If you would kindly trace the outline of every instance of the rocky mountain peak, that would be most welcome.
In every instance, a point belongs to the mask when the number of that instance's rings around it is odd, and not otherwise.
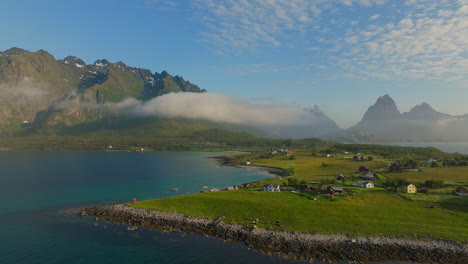
[[[99,59],[101,60],[97,60],[94,62],[94,66],[101,68],[107,67],[110,63],[111,64],[108,60],[104,59]]]
[[[80,68],[82,68],[86,66],[86,63],[84,61],[77,57],[73,56],[69,55],[71,56],[68,56],[62,60],[59,61],[61,62],[68,65],[74,66]]]
[[[381,120],[398,119],[400,116],[400,112],[397,107],[393,99],[387,94],[378,98],[375,104],[368,108],[362,120],[362,121],[377,120]]]
[[[419,105],[414,106],[410,111],[402,114],[402,117],[406,119],[417,120],[434,120],[448,118],[452,117],[450,115],[438,112],[431,107],[428,103],[424,102]]]

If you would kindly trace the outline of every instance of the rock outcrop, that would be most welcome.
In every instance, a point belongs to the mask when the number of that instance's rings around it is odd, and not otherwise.
[[[223,222],[223,216],[215,220],[206,218],[192,217],[173,212],[161,212],[134,208],[121,203],[113,205],[106,205],[70,210],[69,213],[84,216],[90,216],[105,220],[138,227],[143,226],[163,231],[194,232],[221,238],[227,241],[244,241],[247,245],[267,254],[276,254],[284,257],[310,261],[316,260],[328,262],[349,261],[367,262],[372,261],[397,261],[447,263],[468,263],[468,243],[442,240],[422,241],[406,240],[383,236],[377,237],[350,237],[343,235],[317,235],[302,233],[279,232],[258,228],[251,229],[242,225]]]

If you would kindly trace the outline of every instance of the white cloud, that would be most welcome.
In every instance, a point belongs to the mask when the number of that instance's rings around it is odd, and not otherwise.
[[[375,20],[379,18],[380,16],[380,14],[377,14],[372,16],[368,19],[371,20]]]
[[[299,106],[295,105],[273,104],[255,104],[244,101],[225,95],[210,93],[170,93],[145,102],[140,101],[130,98],[118,103],[107,103],[102,106],[107,110],[114,112],[123,112],[130,113],[142,116],[155,116],[173,118],[180,118],[199,119],[222,123],[241,124],[254,126],[287,125],[309,125],[315,121],[314,116]]]
[[[443,79],[447,81],[458,81],[463,80],[467,81],[468,71],[468,21],[467,17],[468,5],[461,2],[433,1],[423,1],[415,0],[406,2],[401,16],[393,21],[380,24],[374,19],[370,19],[369,23],[376,23],[360,29],[347,31],[347,35],[342,41],[336,41],[334,45],[342,45],[344,51],[364,47],[364,49],[355,49],[355,52],[347,52],[342,55],[351,55],[354,57],[336,62],[330,62],[330,66],[337,65],[356,76],[363,79],[371,78],[386,79],[403,79],[407,78],[418,79]]]
[[[333,2],[326,0],[318,0],[312,2],[308,0],[244,0],[240,1],[230,0],[193,0],[194,4],[200,12],[200,16],[206,24],[209,30],[203,33],[203,40],[214,46],[218,51],[232,53],[232,50],[241,51],[247,49],[266,46],[273,47],[283,46],[289,35],[300,34],[312,30],[325,11],[333,10],[337,6],[370,6],[383,4],[385,0],[341,0]],[[334,21],[337,23],[342,21]]]
[[[48,95],[47,89],[46,85],[35,81],[29,77],[25,77],[16,84],[14,85],[10,85],[5,83],[0,85],[0,96],[10,97],[23,96],[30,98],[44,97]]]

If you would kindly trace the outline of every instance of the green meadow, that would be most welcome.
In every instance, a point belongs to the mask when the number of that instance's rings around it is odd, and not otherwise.
[[[253,228],[252,218],[259,218],[257,226],[274,230],[306,232],[325,234],[343,234],[359,236],[368,236],[387,235],[417,239],[426,238],[439,238],[460,241],[468,241],[468,213],[458,212],[436,208],[426,208],[425,203],[406,200],[396,194],[392,194],[381,192],[372,193],[364,192],[353,195],[337,196],[332,200],[323,194],[318,196],[316,201],[309,199],[309,195],[303,195],[289,192],[271,193],[256,191],[238,190],[240,191],[227,191],[212,193],[204,193],[138,202],[130,205],[135,207],[163,211],[175,211],[187,215],[199,217],[206,217],[214,219],[224,216],[224,222],[240,223]]]
[[[392,235],[390,236],[420,239],[440,238],[461,241],[468,241],[468,197],[457,196],[454,191],[457,185],[468,185],[468,167],[422,168],[420,172],[388,173],[386,169],[391,161],[379,158],[369,161],[354,161],[351,154],[332,157],[320,157],[308,151],[297,151],[292,158],[281,155],[269,155],[262,153],[254,153],[232,156],[231,164],[244,164],[247,160],[258,166],[274,167],[285,170],[294,171],[291,176],[267,178],[254,183],[253,188],[238,190],[196,194],[139,202],[130,206],[162,211],[176,211],[190,216],[216,218],[224,216],[224,222],[239,223],[250,227],[257,226],[273,230],[293,231],[329,234],[343,234],[361,236]],[[296,179],[300,182],[317,186],[322,182],[345,188],[345,193],[331,198],[321,191],[266,193],[259,188],[265,183],[276,183],[285,186],[289,178]],[[443,180],[445,185],[427,194],[419,193],[407,194],[385,186],[383,182],[396,177],[414,183],[418,188],[423,186],[425,180]],[[374,181],[376,188],[368,189],[355,187],[356,179],[351,181],[351,176],[358,177],[358,167],[364,165],[380,172],[378,180]],[[343,184],[333,182],[339,172],[348,178]],[[254,223],[250,219],[259,218],[259,223]],[[310,199],[313,195],[317,200]]]

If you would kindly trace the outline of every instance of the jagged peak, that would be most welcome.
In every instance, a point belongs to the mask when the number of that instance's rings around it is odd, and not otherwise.
[[[94,66],[99,67],[105,67],[109,65],[110,64],[111,64],[108,60],[104,59],[99,59],[94,62]]]
[[[164,69],[161,73],[161,74],[163,78],[168,76],[172,76],[165,70]]]
[[[413,107],[410,111],[410,112],[415,111],[426,110],[435,111],[428,103],[424,102],[422,102],[422,103]]]
[[[80,68],[82,68],[86,66],[86,63],[81,59],[75,56],[70,55],[61,60],[62,63],[73,66]]]
[[[394,100],[389,96],[391,95],[385,94],[384,96],[380,96],[377,100],[376,103],[387,102],[393,102],[394,104]]]
[[[374,105],[370,106],[364,115],[362,121],[371,120],[385,120],[399,118],[400,116],[400,112],[393,99],[387,94],[379,97]]]

